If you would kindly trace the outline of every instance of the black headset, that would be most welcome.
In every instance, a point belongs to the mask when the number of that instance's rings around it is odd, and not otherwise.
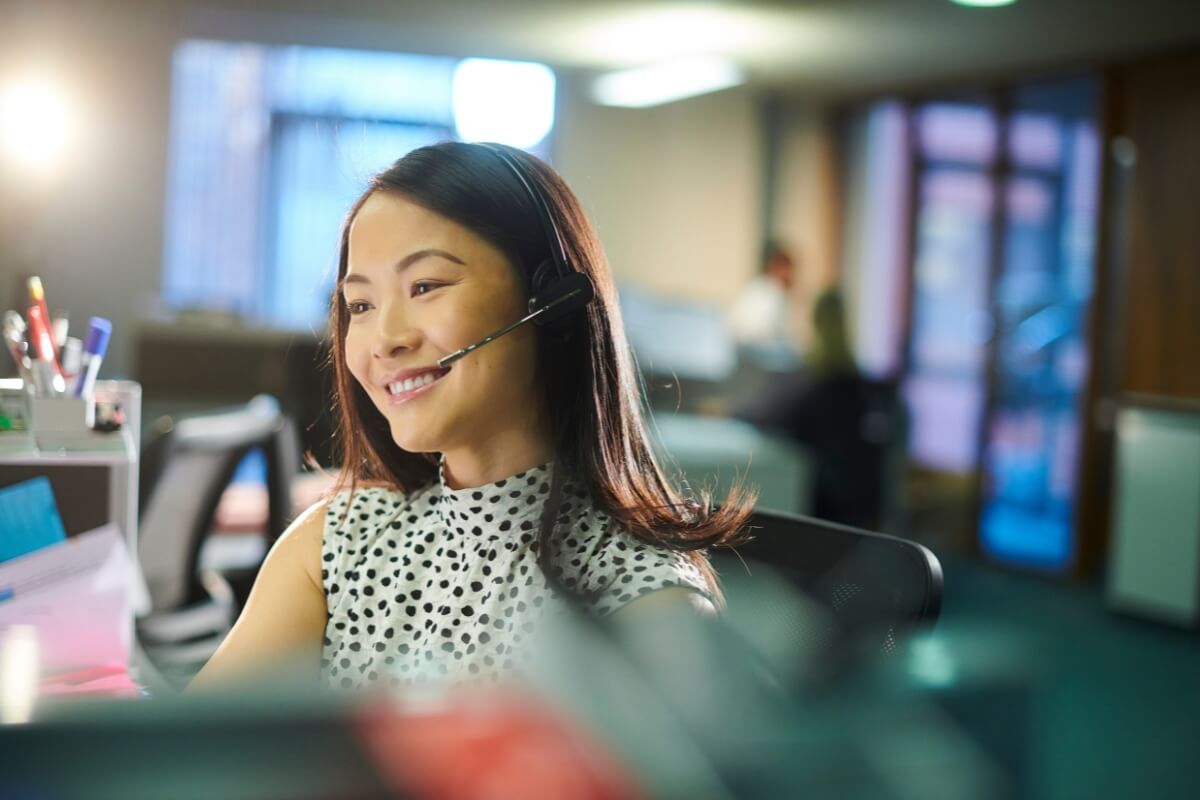
[[[547,241],[550,257],[539,263],[530,275],[528,312],[524,317],[476,342],[439,360],[438,367],[445,367],[473,351],[531,321],[540,326],[546,326],[584,308],[595,296],[594,286],[587,275],[571,268],[561,233],[550,211],[549,204],[517,160],[500,146],[488,143],[479,143],[475,145],[492,153],[513,173],[528,195],[536,210]]]

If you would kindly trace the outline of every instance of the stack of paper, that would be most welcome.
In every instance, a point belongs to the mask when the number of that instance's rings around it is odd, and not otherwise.
[[[111,524],[0,564],[0,632],[15,626],[29,626],[35,631],[41,675],[100,667],[128,667],[133,639],[133,611],[130,574],[131,563],[120,531]]]

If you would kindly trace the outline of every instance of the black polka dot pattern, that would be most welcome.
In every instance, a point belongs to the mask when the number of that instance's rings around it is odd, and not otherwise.
[[[429,679],[457,681],[498,677],[519,666],[523,643],[528,643],[544,615],[564,602],[549,589],[537,561],[539,519],[550,487],[552,466],[544,465],[482,487],[452,491],[441,477],[430,486],[407,495],[378,486],[336,496],[327,509],[322,549],[322,574],[328,611],[321,670],[333,688],[352,689],[380,682],[406,684]],[[607,514],[594,507],[586,492],[568,483],[559,518],[563,544],[557,562],[565,586],[596,595],[592,611],[606,616],[640,596],[666,587],[683,586],[709,596],[708,585],[696,565],[681,553],[643,543],[619,528]]]

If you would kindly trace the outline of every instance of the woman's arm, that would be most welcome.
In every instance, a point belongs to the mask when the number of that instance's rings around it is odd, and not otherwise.
[[[646,594],[630,602],[615,612],[613,616],[614,620],[625,620],[642,617],[648,614],[679,608],[686,608],[702,616],[709,617],[717,617],[717,610],[709,599],[695,590],[680,586],[673,586]]]
[[[326,600],[321,577],[321,551],[326,503],[322,502],[311,507],[298,518],[278,540],[267,555],[240,617],[217,651],[188,687],[189,692],[274,673],[274,668],[316,674],[327,617]]]

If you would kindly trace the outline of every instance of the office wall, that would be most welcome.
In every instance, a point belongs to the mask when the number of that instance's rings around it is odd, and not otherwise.
[[[250,14],[242,25],[236,12],[211,13],[184,3],[101,2],[85,4],[47,1],[0,8],[0,68],[39,61],[52,66],[79,103],[78,142],[65,173],[40,206],[23,201],[23,219],[44,221],[40,244],[32,222],[0,230],[4,277],[0,282],[0,299],[6,308],[20,300],[15,275],[36,269],[44,277],[52,306],[68,310],[80,326],[93,313],[111,318],[116,328],[106,373],[119,375],[132,369],[132,335],[138,320],[154,308],[161,280],[172,48],[181,37],[203,35],[278,42],[282,36],[309,44],[375,47],[387,39],[399,50],[420,50],[420,44],[382,35],[377,26],[346,24],[325,29],[313,18],[298,18],[284,27],[275,15]],[[650,289],[715,302],[723,301],[753,270],[758,246],[760,146],[755,103],[749,93],[735,90],[659,108],[639,111],[597,108],[585,101],[582,82],[566,77],[555,160],[596,221],[617,276]]]
[[[805,280],[810,289],[821,289],[840,280],[841,212],[838,137],[832,114],[822,107],[792,103],[780,115],[779,158],[775,180],[777,190],[771,224],[774,233],[797,248],[804,263]]]
[[[777,127],[777,153],[772,165],[774,194],[769,222],[771,234],[792,248],[799,265],[798,280],[793,287],[792,326],[803,347],[807,348],[811,335],[810,311],[812,300],[822,290],[841,283],[843,279],[841,259],[842,238],[842,176],[837,132],[831,111],[818,105],[808,105],[792,101],[780,109],[774,123]]]
[[[1130,64],[1114,72],[1114,88],[1119,135],[1128,137],[1137,149],[1129,195],[1128,252],[1122,255],[1122,285],[1123,351],[1117,355],[1121,362],[1121,390],[1181,399],[1200,399],[1200,224],[1196,224],[1200,200],[1200,48],[1189,53]]]
[[[559,125],[555,164],[576,190],[598,229],[616,277],[649,290],[706,302],[724,304],[756,269],[761,214],[762,144],[758,99],[748,90],[736,89],[648,109],[621,109],[596,106],[587,102],[584,81],[567,77]]]
[[[1181,52],[1114,64],[1107,70],[1105,84],[1105,180],[1092,341],[1095,354],[1088,399],[1092,423],[1085,431],[1079,493],[1079,571],[1086,575],[1102,563],[1107,554],[1115,463],[1114,409],[1125,393],[1137,393],[1179,402],[1200,400],[1200,229],[1195,218],[1200,199],[1200,47]]]
[[[6,279],[0,282],[0,300],[5,308],[26,302],[17,285],[17,275],[35,270],[43,276],[52,308],[67,309],[78,332],[90,314],[111,317],[116,328],[107,374],[125,371],[132,323],[154,299],[160,280],[161,245],[173,18],[148,4],[135,15],[100,13],[87,4],[47,4],[24,4],[19,15],[9,9],[0,20],[0,76],[38,64],[55,75],[71,96],[76,115],[75,135],[66,165],[53,183],[37,190],[9,179],[1,189],[7,213],[0,229],[0,254]]]

